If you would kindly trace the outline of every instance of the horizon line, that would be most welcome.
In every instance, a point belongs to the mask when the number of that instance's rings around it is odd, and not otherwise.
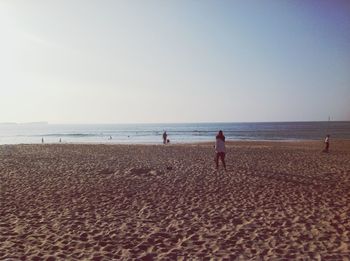
[[[350,122],[350,120],[297,120],[299,121],[293,120],[289,120],[291,121],[201,121],[195,122],[197,121],[189,122],[131,122],[109,123],[81,123],[77,122],[73,123],[61,123],[63,122],[58,123],[54,122],[55,123],[51,123],[48,121],[26,122],[0,122],[0,125],[135,125],[139,124],[142,125],[165,124],[163,125],[170,124],[217,124],[240,123],[290,123],[313,122]]]

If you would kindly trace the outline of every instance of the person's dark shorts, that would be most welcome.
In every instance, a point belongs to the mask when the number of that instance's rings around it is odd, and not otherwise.
[[[217,152],[217,158],[219,158],[224,159],[225,157],[225,152]]]

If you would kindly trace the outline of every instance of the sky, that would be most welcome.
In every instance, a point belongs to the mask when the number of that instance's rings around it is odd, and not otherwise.
[[[158,0],[97,1],[81,0],[0,0],[0,122],[24,122],[47,121],[51,123],[139,123],[304,121],[336,120],[350,120],[350,2],[337,0],[254,1]]]

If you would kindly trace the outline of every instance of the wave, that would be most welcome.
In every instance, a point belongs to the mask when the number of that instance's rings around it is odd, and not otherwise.
[[[84,133],[59,133],[55,134],[48,134],[34,135],[31,136],[35,137],[94,137],[107,136],[105,135],[100,134]]]
[[[333,138],[343,138],[350,139],[350,122],[305,122],[301,123],[246,123],[242,124],[238,123],[222,124],[187,124],[165,125],[161,124],[155,125],[122,125],[118,126],[104,125],[56,125],[34,126],[23,126],[16,125],[8,127],[0,126],[0,143],[36,142],[41,141],[42,136],[48,142],[53,142],[61,139],[68,142],[74,141],[81,142],[93,142],[106,141],[111,135],[113,141],[134,142],[153,141],[157,142],[162,140],[162,135],[165,129],[171,142],[182,141],[210,141],[215,140],[218,130],[223,130],[225,135],[228,140],[276,140],[311,139],[318,140],[323,138],[326,133],[330,133]]]

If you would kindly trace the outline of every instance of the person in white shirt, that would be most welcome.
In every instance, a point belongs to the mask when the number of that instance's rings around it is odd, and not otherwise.
[[[216,153],[215,160],[217,170],[219,167],[219,158],[220,158],[223,164],[225,170],[226,170],[225,155],[226,152],[225,147],[225,137],[223,134],[222,130],[221,129],[216,137],[216,141],[215,148]]]
[[[328,136],[327,134],[324,142],[325,144],[325,150],[324,148],[323,152],[329,152],[329,140],[330,136],[328,133]]]

